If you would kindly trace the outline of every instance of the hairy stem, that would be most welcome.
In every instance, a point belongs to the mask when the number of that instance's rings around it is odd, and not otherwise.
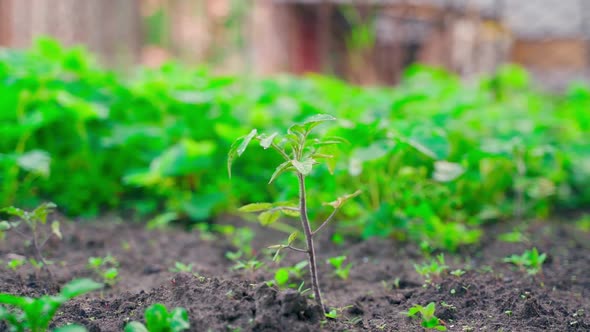
[[[316,301],[325,312],[325,310],[322,299],[317,272],[316,259],[313,241],[313,237],[307,213],[306,193],[305,184],[305,178],[302,174],[298,173],[299,190],[300,208],[300,216],[307,243],[307,251],[310,271],[312,286]]]
[[[272,143],[271,146],[272,147],[279,153],[280,153],[283,158],[287,161],[291,160],[290,159],[290,157],[285,153],[283,149],[282,149],[277,145],[274,143]]]

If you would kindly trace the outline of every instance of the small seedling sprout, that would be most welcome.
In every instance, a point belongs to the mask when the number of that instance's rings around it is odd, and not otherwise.
[[[265,263],[255,258],[250,258],[242,259],[243,254],[242,250],[237,252],[226,252],[226,258],[235,263],[231,268],[231,270],[246,270],[252,272],[254,272],[259,269],[263,267]]]
[[[60,229],[60,223],[57,221],[52,221],[50,232],[45,232],[40,228],[47,223],[47,216],[52,212],[56,205],[52,203],[43,203],[32,211],[25,211],[15,207],[9,207],[0,209],[0,213],[5,213],[19,219],[18,221],[8,221],[4,220],[0,221],[0,233],[11,232],[21,237],[25,243],[30,243],[35,253],[35,258],[30,258],[29,261],[34,267],[40,270],[44,268],[52,281],[53,276],[49,267],[50,262],[45,258],[43,250],[49,239],[55,237],[61,240],[62,236]],[[24,224],[28,230],[21,230],[19,227]]]
[[[425,277],[428,284],[432,281],[432,276],[439,277],[441,276],[443,272],[449,268],[445,262],[444,254],[439,254],[435,259],[431,259],[430,262],[419,265],[417,264],[414,265],[417,273]]]
[[[340,278],[344,280],[347,280],[349,276],[351,268],[352,268],[352,263],[350,263],[346,265],[344,265],[344,261],[345,261],[347,257],[345,256],[336,256],[338,257],[333,257],[328,259],[327,261],[334,269],[334,273]]]
[[[461,269],[457,269],[452,271],[451,270],[450,274],[456,277],[460,277],[466,273],[467,272]]]
[[[326,308],[323,303],[319,284],[315,251],[313,238],[330,222],[345,202],[359,195],[360,191],[340,197],[332,202],[323,204],[333,207],[333,211],[320,225],[317,229],[312,230],[310,221],[308,217],[308,199],[305,180],[311,173],[315,165],[319,164],[321,159],[327,161],[328,166],[332,172],[334,156],[325,150],[344,141],[340,138],[310,139],[310,134],[315,127],[324,122],[336,120],[332,115],[321,114],[310,117],[302,123],[291,126],[285,136],[281,138],[277,132],[270,135],[258,134],[256,129],[235,141],[228,154],[228,173],[231,178],[231,167],[234,160],[242,155],[252,140],[257,140],[262,148],[266,150],[270,148],[276,151],[284,160],[275,170],[270,179],[269,183],[273,182],[277,177],[286,172],[294,172],[297,178],[299,193],[299,200],[298,205],[285,204],[257,203],[247,205],[239,209],[244,212],[260,212],[259,219],[262,223],[268,225],[279,219],[283,215],[299,217],[305,238],[306,248],[296,248],[294,244],[299,232],[295,232],[290,235],[286,244],[277,245],[270,247],[277,250],[277,254],[281,249],[286,249],[307,254],[309,265],[312,288],[318,304],[325,312]]]
[[[446,327],[443,325],[441,320],[435,316],[435,303],[431,302],[425,307],[419,305],[415,305],[408,310],[408,312],[403,313],[408,317],[413,317],[419,313],[421,317],[421,324],[423,328],[430,329],[435,329],[441,331],[447,331]]]
[[[520,269],[525,270],[532,275],[536,274],[542,271],[542,266],[548,256],[544,253],[540,254],[536,247],[531,250],[527,250],[521,255],[514,255],[504,258],[504,262],[513,264],[519,267]]]
[[[178,307],[170,311],[163,304],[157,303],[147,308],[144,313],[144,316],[146,324],[137,321],[133,321],[127,324],[124,329],[124,332],[179,332],[190,329],[189,317],[186,309]]]
[[[101,278],[105,284],[112,287],[117,283],[117,279],[119,275],[119,263],[117,259],[111,255],[108,255],[104,257],[89,257],[87,267],[92,270],[95,274]]]
[[[95,290],[102,288],[102,285],[89,279],[76,279],[63,286],[60,293],[53,296],[45,295],[38,298],[21,297],[9,294],[0,294],[0,304],[12,307],[15,310],[8,310],[0,305],[0,321],[5,321],[8,325],[8,331],[20,331],[43,332],[48,331],[49,326],[58,310],[63,304],[71,299]],[[68,326],[68,328],[63,327],[55,330],[54,331],[86,331],[79,326],[74,330],[74,326]]]
[[[14,271],[16,271],[27,262],[23,259],[13,259],[9,261],[6,266],[10,269]]]
[[[278,268],[275,272],[274,279],[273,283],[280,287],[286,286],[290,288],[296,288],[297,284],[293,283],[293,279],[302,279],[303,269],[307,266],[308,262],[306,261],[302,261],[290,267],[284,267]],[[299,289],[303,286],[299,285]]]
[[[185,264],[181,262],[177,261],[174,266],[174,267],[169,269],[170,272],[175,273],[193,273],[193,270],[194,264]]]

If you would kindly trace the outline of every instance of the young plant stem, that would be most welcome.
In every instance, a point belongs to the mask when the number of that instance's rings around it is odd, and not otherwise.
[[[316,259],[313,241],[313,237],[307,213],[305,178],[301,173],[297,174],[299,185],[300,213],[300,218],[306,239],[307,247],[307,251],[310,271],[312,286],[316,300],[324,312],[326,309],[323,304],[317,273]]]
[[[315,235],[321,231],[332,219],[337,212],[338,212],[339,208],[335,208],[331,214],[329,216],[316,230],[312,232],[312,236]]]
[[[42,249],[46,243],[49,238],[49,236],[41,245],[39,242],[36,226],[31,226],[32,234],[33,232],[32,238],[32,242],[37,258],[42,265],[42,269],[44,269],[47,273],[51,282],[53,282],[53,275],[46,260],[45,259],[42,253]]]

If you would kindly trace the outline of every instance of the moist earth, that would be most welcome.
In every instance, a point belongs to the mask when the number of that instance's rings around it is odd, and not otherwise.
[[[306,259],[301,253],[289,252],[280,263],[273,263],[263,249],[284,239],[285,234],[229,217],[221,218],[220,223],[239,224],[253,228],[257,234],[252,247],[266,266],[255,271],[231,270],[234,263],[226,258],[226,252],[238,250],[225,236],[178,229],[146,230],[142,224],[122,222],[116,216],[92,221],[64,221],[62,241],[49,241],[46,255],[54,262],[52,279],[27,267],[14,271],[0,266],[0,292],[31,296],[56,293],[63,283],[78,277],[96,277],[85,267],[89,257],[111,255],[120,260],[119,282],[103,290],[72,300],[62,307],[51,326],[58,326],[73,322],[84,325],[91,331],[122,331],[126,323],[132,320],[143,320],[143,310],[154,303],[162,303],[170,308],[183,307],[187,309],[193,331],[421,331],[419,319],[407,317],[402,313],[415,304],[436,303],[436,315],[450,331],[590,331],[590,235],[563,221],[527,221],[524,231],[529,240],[522,243],[508,243],[498,240],[498,234],[513,230],[514,224],[507,222],[485,227],[484,238],[479,246],[462,249],[457,255],[445,254],[451,270],[461,268],[467,272],[461,276],[445,275],[428,285],[415,271],[414,264],[425,260],[417,246],[388,239],[375,238],[364,241],[349,241],[343,245],[335,245],[328,234],[318,242],[320,281],[326,304],[340,310],[338,319],[325,319],[314,301],[295,289],[280,289],[266,285],[278,267],[291,265]],[[533,247],[549,255],[540,274],[532,276],[502,261],[507,255],[518,254]],[[15,257],[32,255],[20,240],[9,235],[0,244],[0,259],[6,262]],[[353,265],[348,280],[342,280],[335,276],[325,259],[344,254]],[[193,273],[174,273],[169,270],[177,261],[193,265]],[[0,331],[7,329],[0,322]]]

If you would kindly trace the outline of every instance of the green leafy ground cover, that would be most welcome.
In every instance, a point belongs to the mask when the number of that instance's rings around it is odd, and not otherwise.
[[[255,128],[265,132],[284,132],[291,125],[319,112],[337,117],[335,124],[320,129],[322,137],[339,136],[348,142],[330,150],[334,160],[312,172],[308,192],[318,203],[360,188],[363,193],[340,211],[339,231],[369,236],[389,236],[421,242],[427,248],[455,249],[460,245],[478,242],[481,224],[518,216],[546,216],[559,209],[575,209],[590,203],[590,149],[585,141],[590,135],[590,88],[577,84],[557,96],[539,92],[523,68],[504,66],[496,74],[468,84],[442,70],[416,66],[408,69],[401,84],[393,88],[360,88],[322,75],[299,78],[285,76],[263,79],[234,76],[216,76],[204,69],[187,68],[173,62],[156,69],[137,68],[132,75],[124,75],[101,69],[87,52],[80,48],[67,49],[50,40],[41,40],[27,51],[1,51],[0,60],[0,206],[33,206],[41,201],[54,201],[65,214],[87,216],[114,209],[149,216],[153,226],[176,220],[195,222],[207,220],[247,203],[289,199],[298,195],[290,177],[283,177],[268,185],[273,170],[266,166],[280,163],[281,157],[252,146],[252,152],[235,161],[231,180],[227,177],[226,157],[232,142]],[[309,206],[311,215],[322,213],[321,206]]]

